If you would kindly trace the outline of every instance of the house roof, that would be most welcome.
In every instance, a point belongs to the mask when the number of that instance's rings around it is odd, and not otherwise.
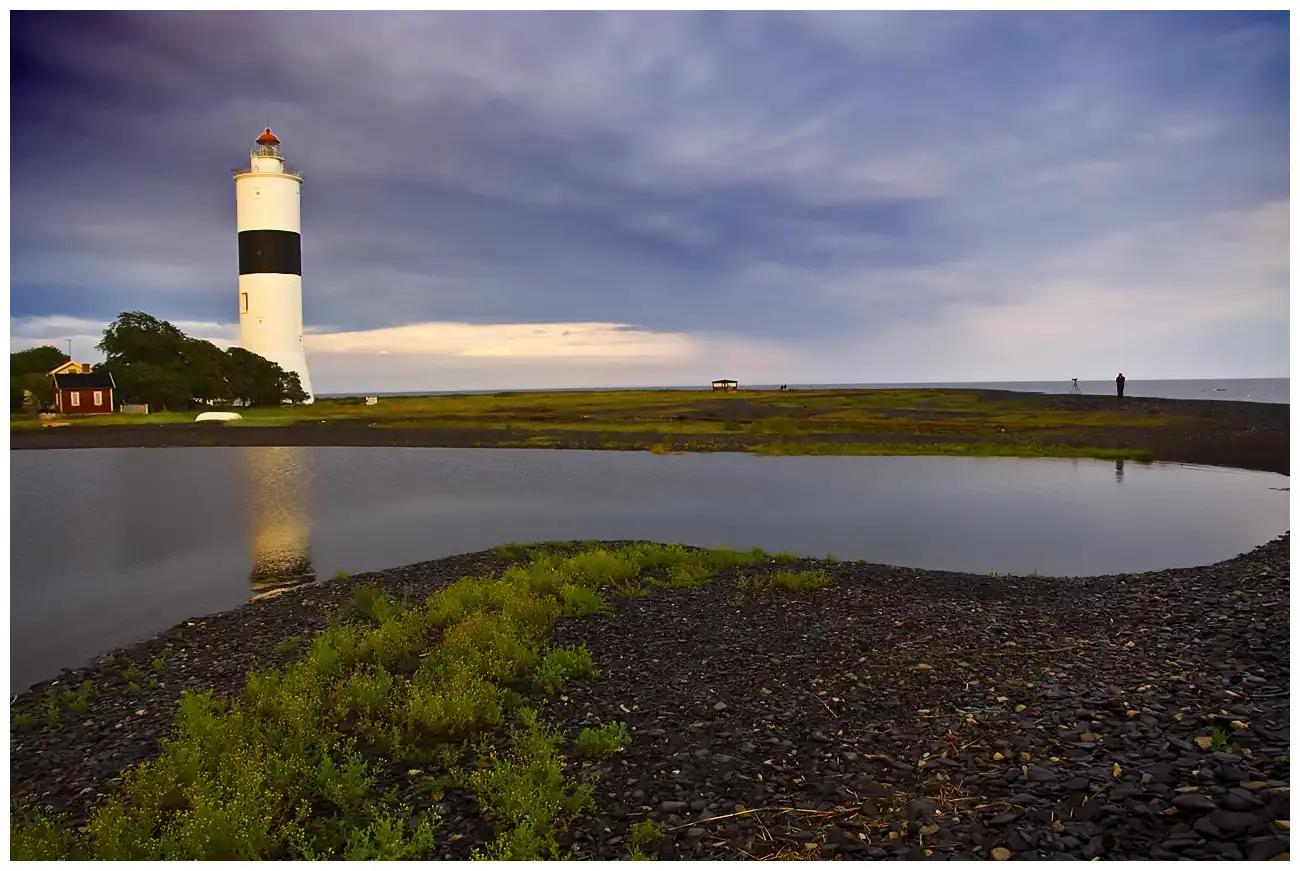
[[[715,384],[724,383],[737,384],[738,382],[733,379],[714,379],[711,383]]]
[[[74,372],[81,372],[84,367],[89,372],[88,364],[81,363],[71,359],[68,359],[46,374],[53,375],[70,371]]]
[[[60,389],[91,389],[116,388],[111,373],[102,369],[84,374],[67,373],[54,375],[55,386]]]

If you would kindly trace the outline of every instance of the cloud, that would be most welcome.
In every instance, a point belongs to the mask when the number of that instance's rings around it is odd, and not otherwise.
[[[590,323],[478,324],[443,322],[431,322],[361,331],[313,333],[306,338],[308,350],[314,353],[361,353],[473,358],[576,358],[610,360],[650,358],[666,361],[683,359],[695,353],[694,341],[682,333],[660,333],[636,329],[626,324]]]
[[[872,380],[882,368],[984,375],[994,370],[977,340],[898,346],[887,366],[861,348],[1032,315],[1050,333],[1049,313],[1086,295],[1112,312],[1136,299],[1160,300],[1161,322],[1183,324],[1174,355],[1136,332],[1110,332],[1128,357],[1156,361],[1173,375],[1206,359],[1180,337],[1223,345],[1287,313],[1287,241],[1275,231],[1289,191],[1288,24],[1284,14],[587,14],[328,13],[16,14],[12,23],[12,311],[17,319],[66,315],[106,322],[120,310],[143,309],[173,320],[226,323],[236,305],[232,167],[268,116],[306,176],[303,192],[304,318],[315,334],[350,335],[368,351],[321,350],[336,362],[349,354],[406,360],[423,340],[454,350],[467,380],[507,379],[495,362],[528,354],[577,367],[619,347],[659,383],[691,359],[717,369],[708,354],[729,342],[775,355],[749,366],[780,381]],[[1015,366],[1028,379],[1096,346],[1085,332],[1064,333],[1048,345],[1025,336]],[[580,325],[585,334],[554,337],[507,331],[528,323]],[[1259,331],[1279,373],[1287,365],[1274,328]],[[1216,298],[1211,286],[1237,288],[1237,302]],[[1225,376],[1238,370],[1231,355],[1216,356]],[[1252,347],[1241,365],[1258,366],[1262,351]]]

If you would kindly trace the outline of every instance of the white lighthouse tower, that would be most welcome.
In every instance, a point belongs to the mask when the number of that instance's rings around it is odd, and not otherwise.
[[[296,371],[309,402],[314,399],[303,345],[300,214],[301,174],[285,168],[278,137],[267,127],[258,137],[250,155],[250,168],[235,170],[239,264],[239,300],[240,346],[280,365],[286,371]]]

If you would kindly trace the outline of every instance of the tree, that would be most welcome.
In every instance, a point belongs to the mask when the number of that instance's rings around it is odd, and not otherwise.
[[[301,385],[301,379],[296,371],[283,372],[281,383],[282,401],[297,403],[305,402],[309,397]]]
[[[190,397],[201,402],[214,401],[227,401],[233,397],[228,380],[229,358],[218,348],[210,342],[186,337],[182,345],[182,353]]]
[[[33,403],[38,410],[51,407],[53,403],[53,377],[43,372],[32,372],[19,377],[20,396],[24,389],[32,395]]]
[[[103,337],[96,347],[105,353],[107,363],[111,365],[117,362],[143,363],[158,366],[174,366],[179,367],[183,365],[185,334],[172,324],[143,312],[122,312],[106,329]]]
[[[147,403],[152,411],[168,409],[177,410],[186,408],[191,398],[190,390],[183,367],[157,365],[145,362],[128,362],[120,359],[104,366],[112,374],[118,395],[123,403]]]
[[[71,359],[65,353],[54,347],[46,345],[27,349],[11,354],[11,377],[37,373],[44,375]]]
[[[249,405],[279,404],[286,400],[300,401],[306,397],[299,384],[296,373],[286,373],[276,364],[242,348],[232,347],[226,351],[228,362],[227,374],[231,392],[238,399]],[[294,399],[289,394],[295,388],[298,399]],[[292,383],[288,380],[292,374]]]
[[[109,325],[97,347],[106,354],[105,366],[112,374],[123,401],[148,403],[152,409],[183,409],[191,402],[227,401],[237,399],[251,405],[303,401],[307,398],[296,373],[287,373],[275,363],[241,348],[232,348],[224,352],[209,342],[188,337],[174,325],[143,312],[123,312]]]

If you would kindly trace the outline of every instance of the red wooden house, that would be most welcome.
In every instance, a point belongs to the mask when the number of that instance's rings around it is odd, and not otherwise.
[[[83,374],[66,373],[54,375],[54,407],[56,412],[63,414],[100,414],[113,413],[115,409],[113,393],[115,386],[111,373],[104,369]]]

